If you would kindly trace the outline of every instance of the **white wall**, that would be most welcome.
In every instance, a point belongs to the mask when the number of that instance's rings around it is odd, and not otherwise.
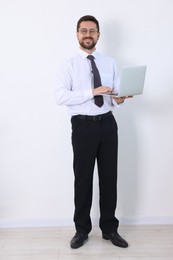
[[[103,3],[96,0],[88,0],[85,4],[78,0],[69,1],[43,0],[0,0],[0,226],[63,225],[72,225],[73,209],[73,179],[70,118],[65,107],[56,105],[53,90],[53,83],[56,70],[61,60],[70,55],[78,49],[78,43],[75,35],[76,23],[80,16],[87,14],[94,14],[100,22],[101,34],[98,50],[117,59],[118,65],[137,64],[148,64],[144,94],[127,101],[125,105],[114,112],[119,125],[119,167],[117,215],[123,223],[173,223],[173,191],[172,187],[173,179],[172,169],[173,165],[173,122],[172,118],[173,106],[172,98],[173,92],[173,37],[172,33],[173,23],[173,18],[172,14],[173,4],[172,0],[108,0]],[[97,171],[95,171],[94,195],[92,213],[93,220],[98,219],[99,215],[98,204]]]

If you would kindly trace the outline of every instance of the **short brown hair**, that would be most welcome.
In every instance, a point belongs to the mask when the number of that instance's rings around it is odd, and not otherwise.
[[[80,23],[84,21],[91,21],[95,23],[97,27],[98,33],[100,29],[99,26],[99,22],[98,21],[94,16],[90,15],[86,15],[82,17],[78,20],[77,25],[77,33],[80,27]]]

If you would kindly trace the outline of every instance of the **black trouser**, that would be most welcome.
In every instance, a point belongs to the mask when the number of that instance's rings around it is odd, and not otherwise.
[[[92,201],[93,179],[93,174],[95,162],[97,158],[99,180],[100,202],[100,220],[99,225],[103,233],[116,232],[118,227],[118,221],[114,216],[116,207],[117,197],[117,148],[118,144],[117,125],[113,115],[98,121],[94,121],[90,119],[81,119],[75,116],[71,118],[72,126],[72,143],[74,155],[74,165],[75,185],[75,206],[74,219],[76,231],[80,233],[89,233],[92,227],[90,213]]]

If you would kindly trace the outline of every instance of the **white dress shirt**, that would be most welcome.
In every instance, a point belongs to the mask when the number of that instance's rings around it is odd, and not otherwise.
[[[98,107],[94,102],[94,97],[92,91],[94,86],[93,81],[93,76],[90,61],[91,60],[87,59],[88,53],[81,50],[79,50],[78,54],[70,58],[63,63],[57,73],[56,77],[55,90],[55,96],[57,104],[61,105],[62,104],[67,106],[69,110],[69,113],[71,116],[79,114],[84,115],[98,115],[106,113],[113,110],[116,104],[112,98],[108,96],[104,96],[104,103],[102,107]],[[95,62],[100,74],[102,86],[107,86],[111,88],[118,89],[119,83],[119,79],[116,65],[115,60],[109,57],[102,55],[95,50],[92,54],[95,58]]]

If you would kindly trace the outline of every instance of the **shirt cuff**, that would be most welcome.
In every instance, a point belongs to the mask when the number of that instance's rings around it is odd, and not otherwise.
[[[93,93],[92,89],[88,89],[90,90],[85,90],[83,91],[84,97],[84,98],[86,101],[92,99],[93,97]]]

